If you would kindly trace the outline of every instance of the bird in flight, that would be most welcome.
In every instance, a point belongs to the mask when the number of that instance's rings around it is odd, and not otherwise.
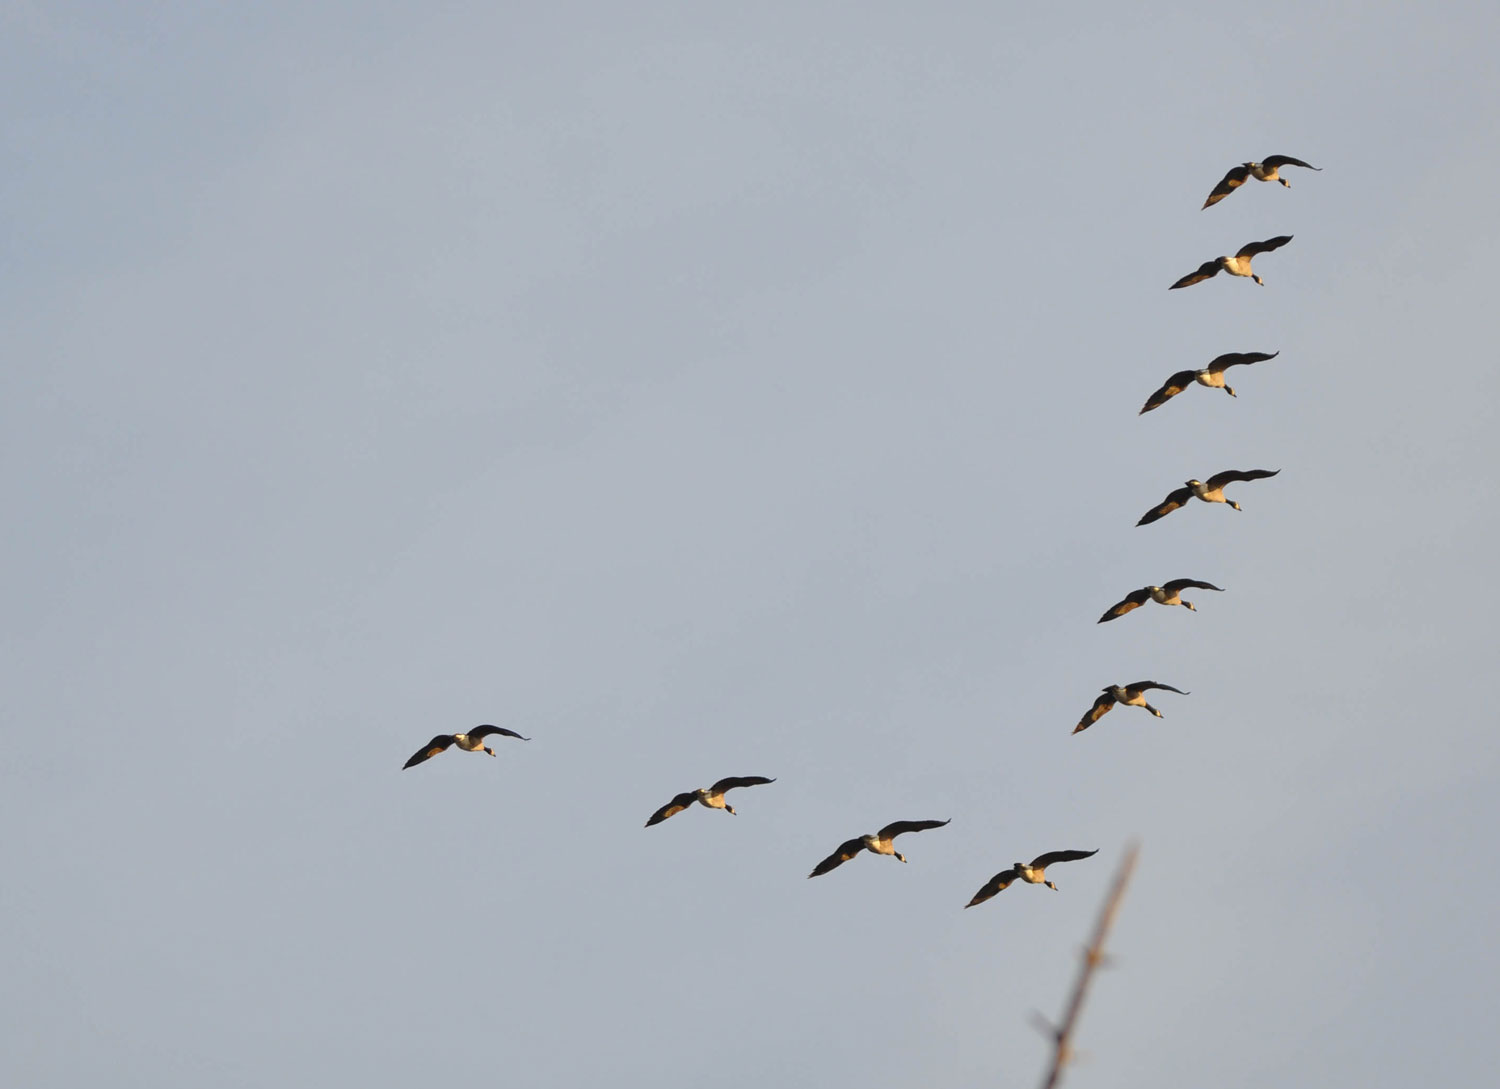
[[[1052,881],[1045,878],[1044,869],[1054,864],[1085,859],[1098,853],[1097,849],[1089,851],[1071,850],[1054,851],[1037,856],[1030,864],[1015,862],[1012,867],[993,876],[974,896],[964,909],[972,907],[994,897],[1017,880],[1030,884],[1043,884],[1057,892],[1057,887]]]
[[[653,813],[646,823],[645,827],[653,826],[683,811],[696,802],[706,807],[725,810],[732,815],[736,815],[733,807],[727,803],[724,796],[727,791],[732,789],[772,783],[775,779],[759,776],[727,777],[719,780],[711,786],[681,793]]]
[[[1225,503],[1237,511],[1242,510],[1238,503],[1224,496],[1223,488],[1230,483],[1268,478],[1277,475],[1280,470],[1268,470],[1258,469],[1245,471],[1227,470],[1210,476],[1206,482],[1194,479],[1186,481],[1184,486],[1169,493],[1160,505],[1145,513],[1135,525],[1139,526],[1152,523],[1183,506],[1193,497],[1209,503]]]
[[[1224,371],[1233,366],[1252,364],[1272,359],[1279,355],[1279,351],[1272,353],[1252,352],[1248,353],[1227,353],[1217,357],[1201,370],[1184,370],[1171,375],[1161,387],[1151,395],[1138,414],[1144,414],[1160,406],[1195,383],[1211,388],[1221,388],[1232,397],[1236,395],[1233,388],[1225,384]]]
[[[1264,241],[1247,243],[1233,256],[1221,256],[1204,263],[1195,271],[1180,278],[1168,289],[1176,289],[1194,285],[1212,277],[1223,271],[1235,276],[1252,278],[1257,284],[1264,286],[1262,278],[1251,269],[1252,258],[1259,254],[1276,250],[1291,241],[1293,236],[1288,235],[1275,237]]]
[[[1290,183],[1279,175],[1279,168],[1283,166],[1295,166],[1318,171],[1322,170],[1304,161],[1288,156],[1274,155],[1261,162],[1247,162],[1229,170],[1212,191],[1200,210],[1205,209],[1219,202],[1252,177],[1260,181],[1278,181],[1285,187],[1290,188]]]
[[[1158,718],[1165,717],[1146,701],[1144,693],[1149,690],[1158,689],[1185,695],[1189,693],[1171,686],[1152,681],[1141,681],[1126,685],[1106,686],[1072,731],[1075,734],[1086,729],[1111,710],[1116,703],[1142,707]]]
[[[462,750],[472,752],[482,751],[492,756],[496,755],[493,749],[483,743],[485,738],[496,735],[501,735],[525,741],[531,740],[509,729],[486,724],[477,727],[467,733],[445,734],[438,735],[411,756],[403,766],[403,770],[421,763],[443,752],[455,743]]]
[[[825,874],[864,851],[891,856],[904,863],[908,860],[894,849],[893,839],[902,834],[921,831],[944,826],[951,820],[940,820],[896,821],[881,828],[877,833],[860,836],[846,841],[816,866],[807,877],[811,878]]]
[[[1192,603],[1181,598],[1180,593],[1183,589],[1198,588],[1223,592],[1221,588],[1209,583],[1189,578],[1183,578],[1169,581],[1161,585],[1150,585],[1132,592],[1104,613],[1097,623],[1103,623],[1120,617],[1150,601],[1165,605],[1181,605],[1192,611],[1197,611]]]

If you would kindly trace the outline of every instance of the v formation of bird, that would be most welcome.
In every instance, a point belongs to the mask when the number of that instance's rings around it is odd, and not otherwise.
[[[1280,352],[1232,352],[1217,356],[1202,368],[1175,372],[1145,403],[1138,413],[1152,412],[1194,384],[1236,395],[1224,378],[1230,367],[1252,365],[1276,358]],[[864,852],[908,861],[894,846],[898,836],[945,827],[950,820],[895,820],[876,831],[846,840],[812,869],[809,878],[825,875]],[[1205,480],[1191,479],[1138,519],[1137,526],[1154,523],[1195,499],[1243,510],[1223,492],[1227,485],[1275,477],[1280,470],[1230,470],[1215,473]],[[1055,850],[1037,856],[1029,863],[1017,862],[989,879],[964,907],[972,907],[993,898],[1014,883],[1041,884],[1055,891],[1058,887],[1044,875],[1047,867],[1092,857],[1096,850]],[[773,783],[777,780],[762,776],[729,776],[709,785],[680,793],[652,813],[644,826],[653,827],[696,805],[736,814],[725,798],[728,791]],[[1088,729],[1117,705],[1143,708],[1159,719],[1164,716],[1146,700],[1146,692],[1157,690],[1187,695],[1186,691],[1158,681],[1149,680],[1105,686],[1073,728],[1074,735]],[[1185,577],[1140,587],[1109,608],[1096,623],[1112,621],[1150,602],[1197,611],[1194,605],[1180,596],[1183,590],[1198,589],[1222,592],[1222,588],[1206,581]],[[1285,235],[1243,245],[1233,256],[1218,256],[1171,285],[1171,290],[1191,286],[1223,272],[1265,283],[1251,268],[1251,258],[1286,246],[1293,236]],[[1220,202],[1251,179],[1291,186],[1278,172],[1283,166],[1320,169],[1290,156],[1276,155],[1259,162],[1246,162],[1229,170],[1208,196],[1203,210]],[[484,724],[464,733],[438,734],[408,759],[403,769],[420,764],[454,746],[464,751],[497,755],[484,739],[498,736],[530,741],[513,730]]]

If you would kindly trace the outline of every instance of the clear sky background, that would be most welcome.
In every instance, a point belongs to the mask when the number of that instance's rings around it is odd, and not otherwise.
[[[1495,318],[1500,8],[1487,3],[999,4],[112,5],[16,1],[0,8],[0,311],[4,761],[0,763],[0,1083],[22,1087],[364,1085],[980,1086],[1032,1084],[1046,1060],[1031,1012],[1057,1015],[1121,847],[1139,837],[1142,859],[1082,1025],[1074,1086],[1477,1086],[1493,1075],[1497,803]],[[1235,491],[1244,513],[1199,504],[1139,530],[1135,519],[1188,477],[1253,466],[1283,471]],[[897,818],[953,818],[901,843],[911,864],[865,855],[815,882],[804,876],[837,843]],[[1196,387],[1144,418],[1136,410],[1169,373],[1248,349],[1282,354],[1231,376],[1239,398]],[[643,820],[676,792],[744,773],[779,779],[737,796],[738,818],[697,808],[647,831]],[[1195,613],[1151,606],[1104,626],[1095,618],[1132,588],[1185,575],[1216,582]],[[1285,232],[1295,241],[1256,263],[1267,286],[1223,276],[1181,292],[1166,286],[1212,256]],[[1100,848],[1095,857],[963,911],[990,874],[1048,849]],[[535,738],[400,771],[427,737],[487,721]],[[1255,183],[1200,212],[1226,168],[1279,152],[1310,160],[1288,189]],[[1115,711],[1083,735],[1069,732],[1102,685],[1145,677],[1192,691]]]

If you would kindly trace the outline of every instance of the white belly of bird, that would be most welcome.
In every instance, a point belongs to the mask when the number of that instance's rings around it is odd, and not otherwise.
[[[465,751],[477,751],[482,745],[482,741],[477,739],[473,739],[465,735],[455,735],[455,744]]]

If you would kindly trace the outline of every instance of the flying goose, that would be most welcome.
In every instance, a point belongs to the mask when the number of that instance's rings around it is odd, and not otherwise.
[[[1295,166],[1318,171],[1322,169],[1290,156],[1274,155],[1261,162],[1246,162],[1230,170],[1212,191],[1200,210],[1205,209],[1219,202],[1252,177],[1260,181],[1278,181],[1285,187],[1290,188],[1290,182],[1279,176],[1278,171],[1281,166]]]
[[[413,755],[403,766],[403,770],[413,767],[443,752],[452,745],[457,744],[460,749],[471,752],[482,751],[492,756],[496,755],[493,749],[483,744],[483,739],[495,735],[501,735],[525,741],[530,740],[509,729],[490,725],[482,725],[467,733],[437,735]]]
[[[1144,414],[1160,406],[1195,383],[1211,388],[1221,388],[1230,396],[1236,396],[1234,389],[1225,383],[1224,371],[1233,366],[1252,364],[1272,359],[1279,355],[1279,351],[1267,354],[1259,352],[1241,353],[1227,353],[1214,358],[1205,369],[1197,370],[1183,370],[1174,374],[1146,401],[1138,414]]]
[[[1152,689],[1166,690],[1185,695],[1189,693],[1171,686],[1152,681],[1142,681],[1122,686],[1118,685],[1106,686],[1088,711],[1079,721],[1072,732],[1076,734],[1086,729],[1111,710],[1116,703],[1132,706],[1143,707],[1156,717],[1165,717],[1146,701],[1144,693]]]
[[[965,907],[969,908],[992,898],[1017,880],[1032,884],[1043,884],[1057,892],[1057,887],[1052,881],[1045,878],[1044,871],[1048,866],[1058,863],[1085,859],[1098,853],[1096,849],[1091,851],[1065,850],[1046,853],[1036,857],[1030,864],[1017,862],[1010,868],[995,875],[979,890]]]
[[[1212,503],[1226,503],[1235,510],[1242,510],[1238,503],[1224,496],[1223,488],[1232,482],[1256,480],[1275,476],[1281,471],[1257,469],[1247,471],[1227,470],[1210,476],[1206,483],[1195,479],[1188,480],[1183,487],[1170,492],[1161,504],[1144,514],[1135,525],[1140,526],[1156,521],[1184,505],[1193,497]]]
[[[920,831],[945,826],[950,820],[897,821],[887,825],[874,834],[868,834],[848,840],[817,865],[807,877],[811,878],[825,874],[854,857],[863,849],[877,854],[890,855],[904,863],[908,860],[894,849],[893,840],[901,834]]]
[[[1180,591],[1190,588],[1199,588],[1222,592],[1222,588],[1206,582],[1188,578],[1174,579],[1162,585],[1152,585],[1141,588],[1131,593],[1104,613],[1096,623],[1102,623],[1118,618],[1150,601],[1165,605],[1181,605],[1192,611],[1197,611],[1192,603],[1181,599]]]
[[[678,794],[669,802],[653,813],[646,823],[645,828],[657,824],[686,809],[696,801],[706,807],[724,810],[736,816],[734,808],[725,801],[724,794],[730,789],[773,783],[775,779],[759,776],[743,777],[727,777],[719,780],[711,786]]]
[[[1257,284],[1264,285],[1263,279],[1252,271],[1251,262],[1255,255],[1277,249],[1291,241],[1293,236],[1276,236],[1264,241],[1245,244],[1233,257],[1221,256],[1204,263],[1194,272],[1184,276],[1171,285],[1169,289],[1177,289],[1193,285],[1212,277],[1222,270],[1236,276],[1252,278]]]

